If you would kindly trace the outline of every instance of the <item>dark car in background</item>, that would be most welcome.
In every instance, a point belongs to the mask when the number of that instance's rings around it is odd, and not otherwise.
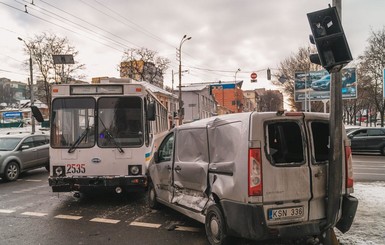
[[[352,152],[378,152],[382,154],[383,155],[385,155],[385,128],[360,128],[350,131],[347,135],[348,137],[351,141],[351,146]]]
[[[46,167],[47,171],[49,168],[49,135],[38,133],[33,134],[29,133],[12,133],[0,136],[0,177],[5,181],[14,181],[19,177],[20,173],[28,170],[42,167]]]

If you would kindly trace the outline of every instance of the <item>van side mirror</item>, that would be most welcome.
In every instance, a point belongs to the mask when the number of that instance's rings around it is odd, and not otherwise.
[[[37,121],[41,123],[44,122],[43,116],[42,115],[39,109],[35,106],[31,106],[32,115],[34,116]]]
[[[150,102],[147,106],[147,120],[152,121],[154,121],[156,117],[156,106],[154,102]]]
[[[155,163],[159,163],[160,162],[159,159],[159,155],[157,150],[154,154],[154,161]]]

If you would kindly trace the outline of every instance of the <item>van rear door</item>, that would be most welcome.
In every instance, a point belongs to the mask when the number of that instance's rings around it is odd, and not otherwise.
[[[312,198],[310,165],[307,149],[307,139],[303,121],[303,117],[298,116],[296,117],[281,117],[274,120],[265,121],[264,125],[265,145],[265,152],[262,159],[263,201],[268,224],[279,224],[306,221],[308,220],[309,206],[309,202]]]
[[[313,114],[301,114],[294,116],[282,116],[275,119],[265,121],[264,125],[265,147],[262,161],[263,185],[263,201],[267,217],[268,224],[280,224],[322,219],[326,217],[325,203],[327,179],[327,172],[329,148],[329,125],[327,116],[313,116]]]

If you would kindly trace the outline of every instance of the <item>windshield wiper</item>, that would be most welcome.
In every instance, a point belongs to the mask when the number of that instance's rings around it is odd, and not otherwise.
[[[99,116],[99,119],[102,124],[107,135],[112,141],[120,153],[124,153],[124,152],[123,148],[119,145],[113,136],[110,132],[106,127],[101,118]]]
[[[68,151],[68,153],[71,153],[75,151],[75,150],[78,146],[83,140],[86,136],[88,134],[89,128],[90,127],[87,127],[75,142],[71,146]]]

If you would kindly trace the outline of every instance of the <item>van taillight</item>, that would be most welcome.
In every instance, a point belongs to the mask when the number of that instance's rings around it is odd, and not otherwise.
[[[261,152],[260,148],[250,148],[249,150],[248,163],[249,164],[248,171],[248,185],[249,187],[248,192],[249,196],[261,196],[262,194],[262,169],[261,156]]]
[[[352,188],[353,186],[353,175],[352,158],[352,154],[351,147],[349,146],[345,146],[345,160],[346,178],[346,188]]]

